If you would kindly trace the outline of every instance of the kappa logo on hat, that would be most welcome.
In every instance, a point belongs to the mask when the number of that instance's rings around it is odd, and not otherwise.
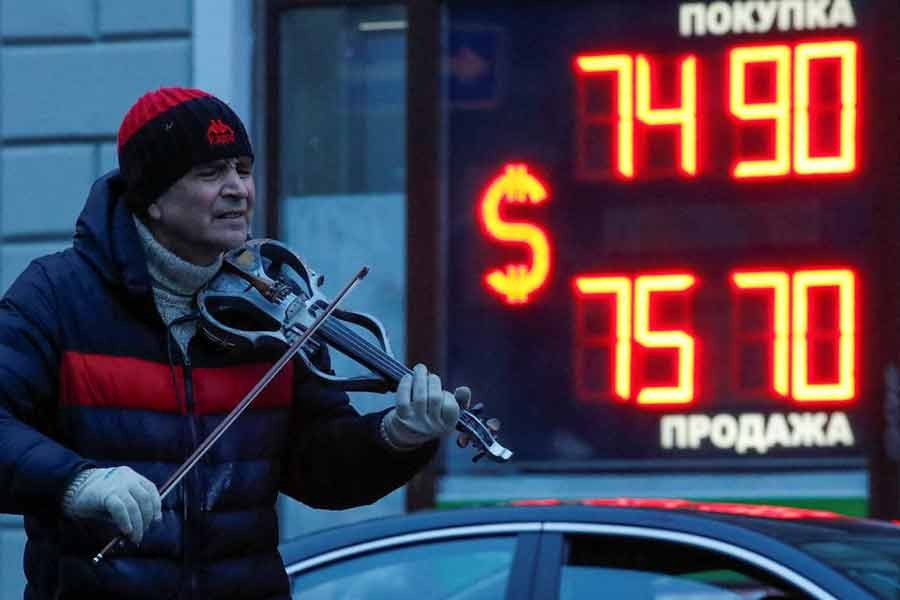
[[[235,134],[231,127],[225,123],[220,119],[214,119],[210,121],[207,131],[207,137],[210,145],[220,145],[233,143],[235,140]]]

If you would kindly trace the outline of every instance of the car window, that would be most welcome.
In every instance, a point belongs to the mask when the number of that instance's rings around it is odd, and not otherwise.
[[[579,600],[596,598],[599,591],[611,598],[627,598],[631,600],[807,600],[807,596],[769,576],[730,557],[707,550],[665,541],[594,535],[573,535],[566,539],[560,583],[560,600]]]
[[[707,516],[754,529],[795,547],[828,565],[875,594],[878,599],[900,600],[900,528],[886,523],[838,518],[819,518],[800,520],[756,519],[732,515],[711,515]]]
[[[798,545],[817,558],[826,562],[856,581],[885,600],[900,598],[900,535],[891,540],[886,536],[879,537],[849,534],[840,539],[829,541],[812,541]]]
[[[505,597],[508,579],[516,545],[515,536],[461,539],[391,548],[335,562],[313,570],[296,574],[292,580],[292,598],[302,600],[347,600],[363,598],[370,600],[501,600]]]

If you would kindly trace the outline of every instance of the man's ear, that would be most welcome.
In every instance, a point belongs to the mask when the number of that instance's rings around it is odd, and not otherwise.
[[[156,203],[151,203],[147,209],[147,213],[150,218],[156,221],[161,220],[161,211],[159,207]]]

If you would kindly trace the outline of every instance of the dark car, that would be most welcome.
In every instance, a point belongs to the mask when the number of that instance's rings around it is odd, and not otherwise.
[[[538,501],[513,506],[433,511],[372,520],[314,533],[283,544],[281,550],[292,583],[293,597],[305,600],[371,599],[376,600],[572,600],[579,599],[650,600],[826,599],[833,600],[900,600],[900,527],[888,523],[852,518],[824,511],[767,506],[650,499],[605,499],[572,503]]]

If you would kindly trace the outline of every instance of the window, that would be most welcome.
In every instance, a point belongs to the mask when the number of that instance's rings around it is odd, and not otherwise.
[[[516,544],[514,537],[495,537],[448,541],[395,548],[363,555],[331,564],[295,576],[292,583],[293,598],[300,600],[347,600],[363,598],[374,600],[499,600],[504,598]]]
[[[406,278],[405,238],[406,234],[406,8],[403,4],[318,6],[311,3],[287,8],[279,13],[278,44],[278,76],[279,80],[277,146],[277,212],[269,217],[278,226],[270,233],[300,254],[312,269],[326,275],[323,293],[331,297],[365,265],[372,268],[368,279],[349,297],[343,308],[377,315],[387,331],[395,356],[403,362],[405,354]],[[357,393],[352,400],[363,413],[381,409],[392,403],[387,395]],[[360,374],[359,363],[332,350],[333,369],[342,376]]]
[[[596,597],[598,590],[612,598],[627,598],[631,600],[767,600],[799,600],[808,598],[769,576],[730,557],[707,550],[670,542],[609,536],[571,536],[566,541],[560,585],[560,600],[578,600]]]
[[[299,7],[282,13],[280,25],[280,101],[279,105],[280,187],[283,201],[330,196],[401,194],[405,191],[406,8],[402,5],[338,6]]]
[[[865,529],[841,531],[836,528],[830,532],[830,540],[824,535],[815,536],[807,535],[805,539],[793,532],[788,540],[793,542],[804,551],[818,559],[825,562],[871,591],[879,598],[890,600],[900,598],[900,542],[896,529],[885,525],[881,527],[872,526]]]

